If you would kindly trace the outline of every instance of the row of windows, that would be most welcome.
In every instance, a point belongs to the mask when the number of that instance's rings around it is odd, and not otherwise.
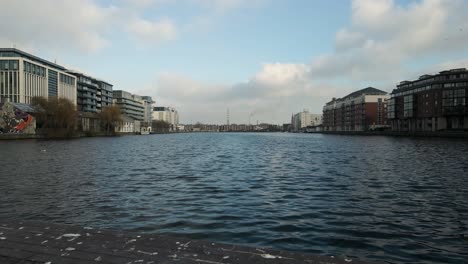
[[[461,87],[466,87],[468,84],[468,83],[464,82],[459,82],[461,83],[448,83],[444,84],[444,88],[448,88]]]
[[[49,96],[58,96],[58,72],[48,69],[48,90]]]
[[[455,90],[449,90],[443,91],[443,98],[442,105],[445,107],[466,106],[466,93],[465,89],[459,89]]]
[[[446,98],[448,99],[443,99],[442,103],[443,105],[443,107],[451,107],[462,106],[466,106],[466,98]]]
[[[433,89],[447,88],[462,87],[467,87],[468,85],[468,83],[466,82],[461,82],[459,83],[446,83],[442,85],[440,84],[435,84],[422,87],[415,89],[402,92],[399,92],[391,95],[394,97],[403,96],[417,93]]]
[[[16,96],[20,95],[19,94],[18,75],[16,72],[0,72],[0,97],[8,97],[16,102],[18,102]]]
[[[61,74],[60,75],[60,82],[65,83],[71,85],[75,85],[75,78],[67,75]]]
[[[19,70],[18,65],[18,60],[4,60],[0,61],[0,70],[3,71],[17,71]]]
[[[426,80],[417,81],[412,83],[408,83],[403,85],[399,85],[398,88],[407,88],[415,86],[418,86],[423,84],[432,82],[437,81],[443,81],[448,79],[452,80],[459,79],[467,79],[468,77],[468,73],[464,73],[462,74],[442,75],[431,78],[425,79]]]
[[[446,98],[463,97],[463,99],[466,95],[466,93],[465,89],[458,89],[456,90],[449,90],[443,91],[443,96],[444,100]]]
[[[43,67],[30,63],[26,61],[24,61],[24,71],[31,74],[37,75],[42,77],[46,77],[46,69]]]
[[[100,86],[101,88],[105,90],[112,91],[112,87],[114,86],[105,83],[101,83]]]
[[[414,104],[413,106],[414,99],[413,95],[409,95],[404,97],[404,117],[412,117],[413,115],[413,114]]]
[[[395,118],[395,113],[396,109],[395,104],[395,99],[393,98],[388,100],[388,108],[387,117],[391,119]]]
[[[78,80],[80,82],[89,84],[93,84],[92,80],[88,78],[81,76],[80,76]]]

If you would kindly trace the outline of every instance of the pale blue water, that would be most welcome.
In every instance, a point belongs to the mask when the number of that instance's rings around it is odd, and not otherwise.
[[[213,241],[300,251],[316,254],[348,256],[365,260],[398,263],[466,263],[468,259],[468,142],[461,140],[344,136],[300,134],[234,134],[200,133],[166,135],[132,136],[113,138],[89,138],[66,141],[0,141],[0,217],[39,220],[142,232],[172,234]]]

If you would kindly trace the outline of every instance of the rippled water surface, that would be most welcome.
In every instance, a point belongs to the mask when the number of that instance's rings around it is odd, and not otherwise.
[[[114,138],[90,138],[67,141],[0,141],[0,217],[49,221],[142,232],[171,234],[214,241],[301,251],[317,254],[348,256],[366,260],[396,263],[468,263],[468,141],[459,140],[290,134],[231,134],[201,133],[188,134],[133,136]]]

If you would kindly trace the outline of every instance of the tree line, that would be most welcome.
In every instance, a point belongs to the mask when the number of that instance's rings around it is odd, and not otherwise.
[[[79,115],[73,102],[66,98],[50,97],[48,99],[43,97],[33,97],[31,104],[35,110],[34,116],[36,117],[36,132],[48,138],[69,138],[78,136],[81,132],[79,128]],[[97,120],[100,125],[99,129],[102,134],[110,136],[116,135],[115,128],[122,119],[120,108],[116,106],[110,106],[102,109],[100,113],[95,114],[92,119]]]

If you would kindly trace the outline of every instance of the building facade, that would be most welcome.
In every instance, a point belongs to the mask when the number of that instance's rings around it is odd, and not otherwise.
[[[388,105],[388,117],[393,131],[407,132],[426,131],[455,130],[468,130],[468,110],[467,106],[468,84],[468,70],[463,68],[444,71],[434,75],[421,75],[418,80],[410,81],[402,81],[392,93]]]
[[[112,101],[113,95],[112,88],[113,86],[107,82],[100,80],[76,71],[66,71],[75,76],[77,80],[77,111],[96,113],[102,111],[102,108],[112,105]]]
[[[0,102],[5,101],[19,103],[30,104],[33,97],[57,97],[69,99],[76,105],[77,101],[77,86],[75,76],[67,73],[65,68],[61,66],[14,48],[0,48]]]
[[[151,107],[148,107],[148,103],[150,106],[153,102],[152,98],[148,96],[141,96],[129,93],[125,91],[119,90],[114,90],[113,93],[113,103],[119,107],[122,114],[131,118],[138,121],[144,122],[148,122],[152,121],[148,117],[152,117],[152,111]]]
[[[155,103],[152,98],[153,97],[147,96],[143,96],[141,97],[144,109],[144,120],[142,120],[148,124],[148,125],[150,124],[152,120],[153,106],[151,106]]]
[[[323,107],[323,131],[363,131],[380,129],[384,129],[388,127],[387,118],[387,101],[390,97],[387,92],[376,89],[377,88],[369,87],[352,93],[342,98],[338,99],[334,98]]]
[[[293,132],[297,132],[302,130],[307,127],[316,126],[318,126],[322,124],[322,115],[318,114],[312,114],[307,111],[307,110],[304,110],[304,111],[293,115],[291,121],[291,129]]]
[[[153,110],[152,116],[152,120],[155,120],[164,121],[170,124],[172,129],[173,130],[177,129],[176,128],[179,124],[179,117],[178,113],[176,109],[171,107],[154,107]]]

